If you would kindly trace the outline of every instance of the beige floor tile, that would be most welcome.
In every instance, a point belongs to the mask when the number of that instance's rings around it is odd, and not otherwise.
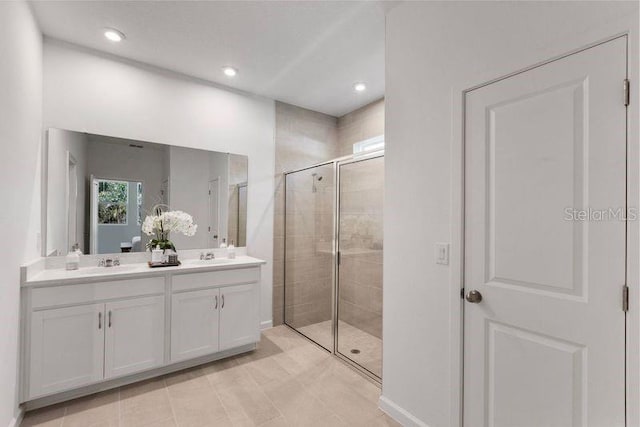
[[[353,424],[352,423],[352,427],[401,427],[401,425],[392,419],[387,415],[379,410],[377,414],[370,418],[364,419],[360,422]]]
[[[338,325],[338,351],[346,357],[370,371],[376,375],[381,376],[382,372],[382,341],[381,339],[345,322],[340,321]],[[304,326],[299,331],[308,336],[321,343],[331,343],[326,345],[332,345],[333,341],[331,325],[331,320]],[[360,350],[360,353],[351,353],[352,349]]]
[[[139,424],[139,427],[178,427],[178,425],[173,418],[165,418],[167,419],[160,420],[156,420],[148,422],[144,422],[141,424]]]
[[[69,403],[66,410],[63,426],[66,427],[119,426],[119,390],[116,389],[92,395],[77,399]]]
[[[246,359],[255,360],[271,357],[277,354],[283,353],[283,349],[274,341],[267,336],[262,335],[261,340],[258,344],[256,350],[237,357],[240,360]]]
[[[285,326],[279,326],[281,327],[272,328],[263,332],[263,335],[269,339],[281,349],[287,351],[300,346],[308,346],[309,342],[301,337],[298,333]]]
[[[377,401],[372,400],[365,397],[358,392],[356,388],[350,386],[348,382],[343,380],[337,375],[331,373],[318,377],[318,380],[308,386],[308,390],[318,398],[341,418],[350,425],[354,425],[368,419],[374,418],[374,416],[381,413],[377,407]]]
[[[216,390],[221,400],[224,407],[232,421],[243,419],[243,413],[256,425],[260,425],[270,420],[280,417],[280,413],[263,392],[255,383],[249,384],[243,382],[229,387],[221,387]]]
[[[196,392],[195,390],[183,393],[173,390],[169,390],[170,402],[177,424],[181,427],[194,426],[194,427],[218,424],[223,424],[230,425],[230,421],[224,408],[216,392],[212,388],[207,388]]]
[[[291,373],[286,370],[273,358],[265,358],[263,359],[254,360],[244,364],[244,367],[258,385],[268,385],[272,383],[280,383],[285,381],[291,377]]]
[[[28,412],[24,417],[20,427],[61,427],[66,408],[66,404],[60,404],[39,409]]]
[[[295,424],[291,424],[283,417],[278,417],[261,424],[259,424],[259,427],[293,427],[297,426]]]
[[[205,372],[201,369],[197,368],[170,374],[164,377],[165,384],[170,396],[174,398],[184,396],[190,396],[213,390],[207,378]]]
[[[387,427],[398,425],[376,407],[380,389],[328,353],[284,325],[264,332],[262,340],[256,351],[154,379],[126,386],[116,390],[97,394],[28,413],[21,426],[60,427],[76,426],[99,427],[126,426],[143,427],[209,427],[319,427],[372,426]]]
[[[120,403],[121,423],[123,427],[133,426],[150,425],[155,422],[159,422],[173,418],[168,392],[165,386],[165,381],[161,378],[143,382],[122,388],[120,395],[121,399]]]
[[[209,382],[213,386],[220,382],[227,382],[231,383],[247,373],[244,369],[238,362],[237,358],[229,358],[205,365],[201,368]]]
[[[335,413],[317,398],[310,393],[306,391],[304,386],[294,379],[291,379],[284,382],[275,384],[265,387],[265,392],[290,425],[295,426],[327,426],[334,425],[339,426],[343,425]]]

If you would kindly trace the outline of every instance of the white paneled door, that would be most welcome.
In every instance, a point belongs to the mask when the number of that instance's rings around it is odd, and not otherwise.
[[[468,92],[465,101],[465,190],[464,425],[468,427],[486,426],[515,427],[623,426],[625,422],[625,315],[621,301],[625,282],[626,188],[626,111],[622,89],[626,73],[626,37],[621,37]]]

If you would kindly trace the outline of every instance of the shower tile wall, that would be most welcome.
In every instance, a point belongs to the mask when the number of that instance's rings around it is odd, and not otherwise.
[[[351,154],[353,149],[353,144],[368,139],[384,134],[384,116],[385,106],[384,99],[381,99],[343,116],[338,119],[338,156],[343,156]]]
[[[363,253],[346,252],[340,273],[339,319],[378,338],[382,338],[382,234],[383,182],[384,178],[383,159],[378,161],[358,163],[356,167],[343,167],[341,186],[342,214],[341,243],[349,248],[361,247],[372,249]],[[383,98],[338,118],[338,150],[340,156],[351,154],[355,143],[384,134],[384,118],[385,104]]]
[[[286,197],[285,278],[285,319],[288,324],[298,329],[312,324],[325,323],[332,318],[333,266],[333,252],[332,248],[333,238],[334,198],[333,166],[329,165],[302,171],[287,175],[286,180]],[[320,337],[308,336],[327,348],[332,348],[332,342],[320,342]]]
[[[274,250],[273,305],[273,324],[278,325],[283,323],[284,299],[284,185],[283,172],[309,166],[352,153],[352,144],[384,133],[384,99],[374,102],[342,117],[338,118],[276,101],[276,159],[275,181]],[[307,192],[312,188],[311,176],[306,179]],[[306,261],[306,268],[311,272],[310,261]],[[301,270],[305,270],[305,263],[298,263]],[[319,259],[319,265],[326,265],[323,259]],[[314,315],[309,313],[307,319],[313,319]],[[297,313],[303,313],[302,309],[298,308]],[[303,320],[305,315],[299,314]],[[329,187],[327,180],[325,187]],[[366,305],[363,309],[369,310]]]
[[[274,201],[275,205],[274,226],[274,262],[273,293],[273,325],[283,324],[284,298],[284,240],[285,236],[284,225],[284,181],[283,172],[300,168],[333,159],[337,156],[337,118],[327,115],[280,102],[276,102],[276,138],[275,179],[276,189]],[[312,258],[309,251],[311,247],[308,243],[306,254],[310,256],[306,261],[298,263],[297,271],[291,271],[292,277],[303,277],[304,273],[312,277]],[[306,191],[311,195],[312,184],[311,177],[308,177]],[[297,241],[296,247],[302,251],[301,245],[306,241],[301,236]],[[303,307],[298,307],[296,313],[302,313]],[[298,314],[303,319],[304,314]]]

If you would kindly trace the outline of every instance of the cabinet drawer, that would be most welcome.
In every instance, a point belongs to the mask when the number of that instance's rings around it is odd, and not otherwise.
[[[177,292],[202,288],[239,284],[251,283],[258,282],[260,278],[260,270],[259,267],[247,268],[199,273],[183,274],[172,276],[172,288],[173,292]]]
[[[55,286],[43,288],[37,288],[32,291],[32,309],[90,302],[111,299],[132,297],[164,293],[165,285],[165,281],[164,277],[153,277],[151,278],[121,280],[74,285]]]

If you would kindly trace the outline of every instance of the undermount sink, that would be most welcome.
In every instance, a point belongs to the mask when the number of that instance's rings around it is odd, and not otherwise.
[[[223,264],[230,263],[234,261],[233,259],[225,258],[216,258],[212,259],[208,259],[210,260],[204,259],[190,259],[182,261],[183,264],[188,265],[208,265]]]

